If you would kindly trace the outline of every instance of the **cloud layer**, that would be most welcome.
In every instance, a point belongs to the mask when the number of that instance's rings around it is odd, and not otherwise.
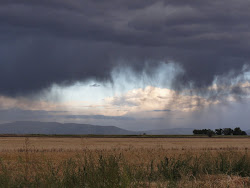
[[[157,68],[160,62],[175,62],[184,70],[176,76],[172,83],[172,87],[176,90],[182,90],[188,88],[198,91],[211,86],[215,79],[222,84],[230,86],[235,78],[241,76],[241,80],[248,79],[242,76],[244,72],[249,71],[250,30],[249,25],[250,14],[249,10],[250,2],[243,0],[229,0],[209,1],[183,0],[179,1],[171,0],[161,0],[157,1],[145,0],[128,1],[124,0],[95,1],[91,0],[54,0],[34,1],[14,0],[10,1],[2,0],[0,4],[0,36],[1,40],[0,49],[0,94],[12,96],[31,94],[48,87],[55,83],[63,85],[69,85],[77,81],[84,81],[92,79],[102,82],[112,82],[111,71],[118,66],[130,66],[137,75],[145,71],[150,76],[152,71]],[[230,91],[233,93],[242,91],[240,89]]]

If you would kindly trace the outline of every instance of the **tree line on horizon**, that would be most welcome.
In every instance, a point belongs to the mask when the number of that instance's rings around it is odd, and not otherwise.
[[[242,131],[240,127],[237,127],[233,129],[229,128],[217,129],[213,130],[209,129],[194,129],[193,132],[194,135],[208,135],[210,137],[214,135],[246,135],[248,134],[244,131]]]

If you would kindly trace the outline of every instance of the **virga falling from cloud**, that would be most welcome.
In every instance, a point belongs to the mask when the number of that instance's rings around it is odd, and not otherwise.
[[[0,45],[0,77],[0,91],[2,95],[15,96],[36,93],[54,84],[65,85],[71,85],[78,81],[85,81],[91,79],[106,83],[113,82],[112,71],[119,66],[129,66],[138,76],[148,69],[147,76],[152,76],[151,71],[162,62],[169,63],[169,59],[178,65],[184,70],[176,76],[172,83],[172,89],[180,91],[190,88],[195,92],[209,94],[207,88],[212,85],[215,79],[219,78],[224,85],[230,85],[232,80],[249,70],[249,21],[250,15],[249,10],[250,2],[243,0],[195,1],[183,1],[167,0],[151,1],[145,0],[129,1],[123,0],[100,1],[84,0],[60,1],[56,0],[44,1],[23,1],[18,0],[0,2],[0,12],[1,18],[0,37],[2,41]],[[230,91],[234,94],[240,89]]]

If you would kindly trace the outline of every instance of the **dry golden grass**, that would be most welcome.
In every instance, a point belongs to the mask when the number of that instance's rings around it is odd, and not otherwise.
[[[16,155],[19,155],[22,150],[28,145],[29,150],[35,152],[44,152],[46,156],[50,156],[57,159],[59,157],[63,159],[70,158],[80,152],[87,153],[85,152],[108,154],[116,153],[117,154],[121,153],[128,158],[131,162],[135,162],[138,160],[147,162],[153,159],[160,159],[166,155],[174,155],[187,152],[213,151],[233,150],[234,151],[244,151],[250,149],[250,138],[70,138],[38,137],[30,137],[28,142],[25,146],[25,137],[0,137],[0,157],[8,158],[12,158]]]
[[[32,137],[28,139],[30,143],[29,147],[39,149],[43,149],[48,150],[52,149],[73,150],[81,150],[84,146],[91,150],[101,149],[111,149],[118,148],[125,149],[133,147],[137,149],[142,148],[149,149],[159,147],[166,149],[175,150],[173,149],[180,150],[182,149],[187,150],[199,150],[207,148],[208,149],[215,149],[215,150],[227,148],[234,148],[240,150],[245,150],[245,148],[250,148],[250,137],[240,138],[66,138],[44,137]],[[0,151],[11,150],[17,150],[24,147],[25,137],[0,137]]]
[[[25,143],[25,137],[0,137],[0,157],[6,159],[11,159],[15,160],[16,157],[20,155],[23,150],[27,147],[33,152],[33,155],[38,155],[43,151],[43,155],[55,160],[59,159],[66,159],[71,158],[80,153],[92,153],[93,155],[106,154],[118,154],[122,153],[125,157],[125,158],[134,163],[143,162],[148,162],[152,160],[161,160],[164,156],[176,155],[187,152],[191,152],[194,153],[202,151],[224,151],[230,150],[237,151],[244,151],[250,149],[250,138],[71,138],[39,137],[31,137],[28,139],[28,143]]]
[[[186,188],[193,188],[191,187],[198,188],[248,188],[250,185],[250,179],[248,178],[244,178],[237,176],[217,175],[208,175],[200,177],[198,180],[191,181],[187,179],[183,179],[179,181],[177,185],[175,185],[175,187]],[[167,187],[167,184],[162,183],[158,184],[156,183],[151,186],[152,187]]]
[[[48,160],[53,161],[53,164],[58,164],[67,159],[85,156],[90,157],[97,160],[100,155],[105,156],[113,155],[116,156],[122,155],[129,164],[138,165],[148,165],[152,160],[156,163],[161,161],[166,156],[171,157],[185,155],[193,156],[202,153],[209,152],[209,155],[216,154],[221,151],[230,152],[247,153],[249,157],[250,143],[250,137],[240,138],[64,138],[42,137],[33,137],[29,138],[19,137],[0,137],[0,158],[6,163],[8,163],[8,168],[14,172],[17,167],[18,169],[17,162],[21,157],[26,160],[25,164],[29,164],[30,173],[35,173],[38,167],[32,167],[32,165]],[[178,187],[230,187],[234,188],[239,187],[246,187],[250,186],[250,181],[249,177],[245,177],[221,175],[204,175],[201,177],[195,178],[190,182],[190,177],[182,178],[178,183],[173,186]],[[168,183],[166,182],[151,183],[149,187],[166,187]]]

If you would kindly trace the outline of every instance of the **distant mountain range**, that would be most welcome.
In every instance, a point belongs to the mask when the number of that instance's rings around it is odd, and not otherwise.
[[[0,124],[0,134],[51,134],[66,135],[64,134],[71,135],[86,135],[90,134],[99,135],[136,135],[140,134],[155,135],[193,135],[193,128],[183,128],[163,129],[159,130],[137,131],[131,131],[119,128],[115,126],[103,126],[84,124],[69,123],[47,122],[25,121],[18,121],[16,122]],[[247,134],[250,135],[250,130],[246,130]]]
[[[1,124],[0,125],[0,134],[57,134],[61,135],[65,134],[72,135],[70,134],[77,135],[86,134],[107,135],[128,135],[135,134],[135,132],[122,129],[119,128],[114,126],[101,126],[85,124],[66,123],[48,122],[41,122],[23,121],[19,121],[17,122]]]

